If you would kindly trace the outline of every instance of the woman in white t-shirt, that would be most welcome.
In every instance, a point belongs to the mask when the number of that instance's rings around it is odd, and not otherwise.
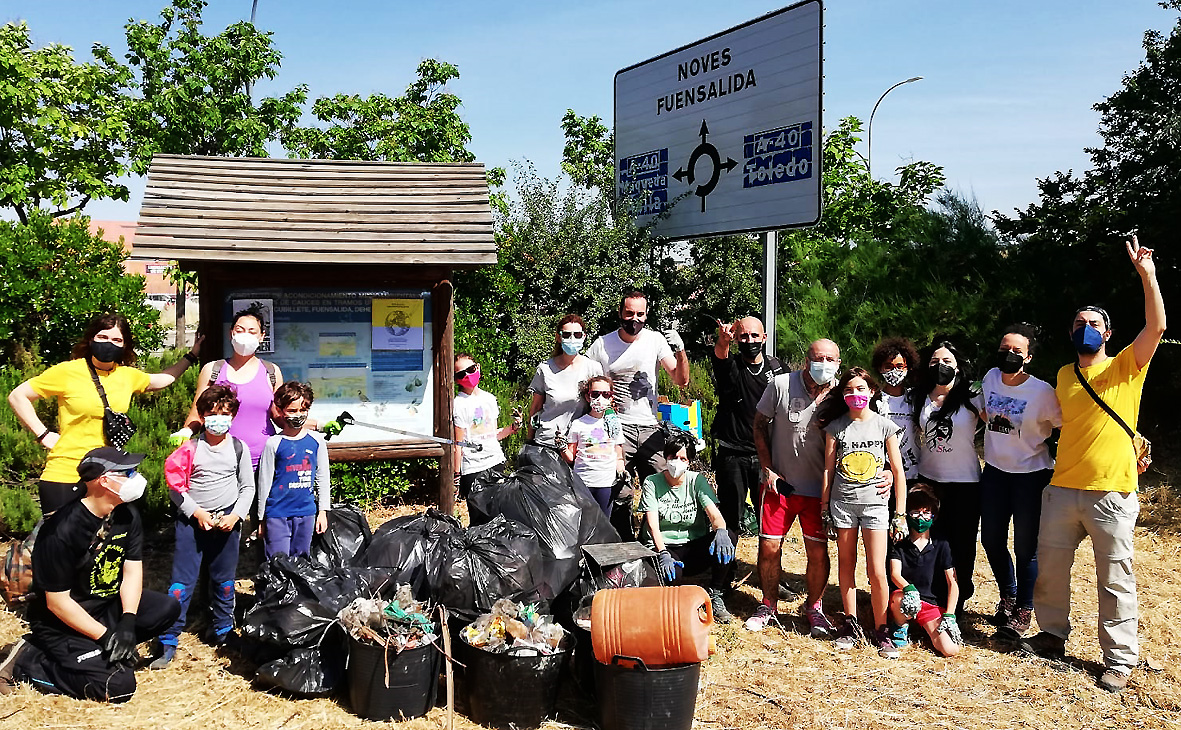
[[[878,413],[890,419],[901,429],[899,436],[899,447],[903,468],[908,484],[912,484],[918,477],[919,449],[916,423],[914,418],[915,398],[911,388],[919,367],[919,355],[911,341],[903,337],[892,337],[881,340],[875,347],[871,357],[872,371],[881,377],[882,386],[871,399],[871,407]]]
[[[587,488],[606,515],[610,518],[612,501],[618,492],[617,477],[624,473],[623,438],[621,424],[612,409],[614,393],[611,379],[602,375],[592,377],[584,386],[583,396],[589,407],[589,412],[572,421],[566,436],[565,459],[572,464],[575,481]]]
[[[941,341],[925,349],[919,360],[927,364],[917,372],[915,391],[915,422],[918,429],[919,477],[933,488],[942,506],[930,534],[949,543],[959,586],[958,616],[974,593],[972,578],[980,520],[980,462],[974,445],[980,407],[972,400],[979,395],[972,390],[973,375],[970,362],[949,342]]]
[[[482,447],[478,451],[469,447],[455,448],[456,459],[455,468],[457,497],[465,499],[477,477],[482,473],[504,462],[505,457],[499,442],[518,431],[521,426],[519,412],[511,424],[502,428],[498,427],[499,407],[495,395],[478,388],[481,373],[478,364],[469,354],[461,353],[455,357],[455,381],[460,391],[455,398],[453,408],[454,440],[475,442]]]
[[[528,437],[538,445],[564,447],[563,440],[572,421],[585,403],[579,394],[591,377],[603,375],[602,367],[598,362],[580,354],[586,341],[585,324],[578,314],[566,314],[558,323],[552,357],[538,365],[529,387],[532,397],[528,415]]]
[[[996,356],[997,365],[985,374],[982,384],[982,417],[985,422],[985,465],[981,478],[981,542],[990,563],[1001,596],[994,618],[1000,638],[1017,641],[1029,627],[1033,606],[1033,590],[1037,575],[1037,546],[1042,494],[1052,475],[1054,462],[1047,443],[1054,429],[1061,427],[1061,411],[1053,386],[1025,372],[1036,343],[1036,331],[1030,324],[1015,324],[1005,329]],[[1009,520],[1013,523],[1014,560],[1008,549]]]

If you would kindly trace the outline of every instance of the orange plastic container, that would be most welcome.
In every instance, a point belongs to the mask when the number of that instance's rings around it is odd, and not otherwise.
[[[599,662],[610,664],[615,656],[640,658],[649,668],[704,661],[714,651],[709,633],[714,621],[707,592],[698,585],[665,587],[643,587],[600,590],[594,595],[591,612],[591,630],[594,655]]]

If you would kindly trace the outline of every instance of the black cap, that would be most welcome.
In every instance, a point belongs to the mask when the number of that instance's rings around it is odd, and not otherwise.
[[[134,454],[112,447],[99,447],[88,452],[82,459],[77,468],[81,481],[86,482],[92,481],[109,472],[127,471],[139,465],[146,456],[142,454]]]

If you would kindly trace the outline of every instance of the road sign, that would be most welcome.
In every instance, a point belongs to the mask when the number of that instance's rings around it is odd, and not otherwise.
[[[666,212],[655,228],[660,235],[679,239],[816,224],[820,217],[821,162],[822,2],[807,0],[618,72],[615,78],[616,197],[632,203],[640,223]]]

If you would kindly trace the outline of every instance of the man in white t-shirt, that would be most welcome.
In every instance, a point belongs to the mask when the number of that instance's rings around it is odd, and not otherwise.
[[[640,480],[660,470],[664,440],[657,415],[657,365],[662,366],[678,386],[687,385],[689,380],[689,363],[682,339],[674,329],[668,329],[662,334],[645,327],[648,311],[647,295],[632,290],[623,296],[619,310],[620,328],[594,341],[586,355],[598,362],[614,383],[614,406],[623,428],[624,443],[623,448],[627,468],[636,472]],[[621,492],[613,514],[613,523],[625,539],[633,534],[630,526],[633,489],[626,488]]]

